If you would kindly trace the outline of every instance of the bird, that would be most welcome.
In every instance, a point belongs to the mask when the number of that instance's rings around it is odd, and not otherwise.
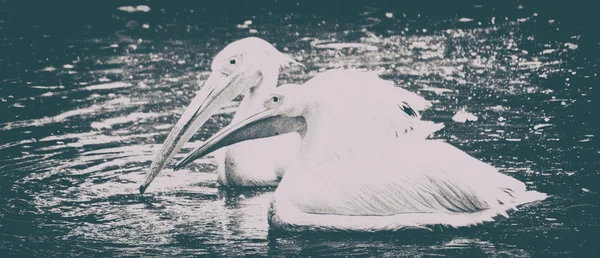
[[[547,194],[528,189],[524,183],[475,158],[452,145],[441,140],[429,139],[422,137],[442,128],[434,122],[417,119],[403,107],[415,100],[414,96],[371,73],[339,70],[332,70],[319,74],[302,85],[288,84],[275,88],[262,101],[263,107],[228,125],[208,139],[179,163],[186,163],[219,149],[239,142],[293,132],[297,132],[302,137],[299,150],[275,191],[268,212],[268,221],[271,229],[286,231],[352,231],[365,232],[394,231],[411,228],[430,228],[436,225],[456,228],[470,226],[492,221],[498,216],[508,217],[508,211],[517,209],[517,205],[544,200]]]
[[[245,95],[238,108],[232,122],[236,122],[262,105],[255,100],[262,99],[264,95],[277,86],[280,70],[293,66],[304,66],[287,55],[280,53],[271,43],[256,37],[249,37],[232,42],[216,55],[211,65],[211,73],[201,89],[193,99],[167,137],[160,150],[155,156],[146,174],[144,181],[139,188],[140,193],[144,193],[149,185],[159,173],[173,158],[183,146],[212,115],[239,95]],[[294,156],[297,151],[300,140],[298,135],[294,133],[285,135],[241,143],[227,148],[223,151],[215,153],[218,167],[217,180],[219,184],[227,186],[272,186],[278,183],[290,158]],[[282,147],[276,149],[271,147],[273,145]]]
[[[216,55],[211,65],[212,72],[199,92],[189,105],[169,134],[162,146],[160,152],[156,154],[146,175],[144,182],[139,188],[140,193],[144,193],[150,184],[163,168],[181,148],[212,115],[220,108],[241,94],[245,95],[236,112],[231,123],[239,122],[241,118],[262,107],[261,100],[276,87],[280,70],[293,66],[304,66],[292,58],[279,51],[270,43],[257,37],[249,37],[232,42]],[[276,186],[280,181],[299,148],[300,138],[297,133],[290,133],[267,138],[242,142],[213,153],[217,164],[217,182],[221,185],[234,187],[271,186]],[[415,109],[420,111],[430,107],[431,103],[425,100],[416,94],[404,91],[411,105],[404,105],[407,111]],[[354,73],[358,71],[350,69],[345,73]],[[183,167],[176,166],[175,171]]]

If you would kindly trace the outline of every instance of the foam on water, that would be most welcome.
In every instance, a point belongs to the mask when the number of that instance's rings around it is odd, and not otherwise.
[[[131,83],[123,82],[110,82],[112,83],[108,83],[93,85],[86,87],[83,89],[90,90],[104,90],[122,88],[127,87],[131,87],[132,85]]]

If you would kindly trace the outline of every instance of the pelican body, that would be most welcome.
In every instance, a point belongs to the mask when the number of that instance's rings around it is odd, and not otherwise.
[[[232,121],[235,123],[262,107],[262,99],[276,87],[280,69],[294,65],[302,65],[280,52],[267,42],[255,37],[249,37],[231,43],[215,56],[211,66],[212,72],[204,84],[171,131],[153,161],[139,190],[142,194],[163,168],[183,146],[212,115],[239,95],[245,95]],[[236,186],[263,186],[276,185],[282,176],[288,164],[297,151],[301,138],[295,133],[269,138],[243,142],[229,147],[215,154],[218,167],[218,181],[221,185]]]
[[[268,220],[273,229],[289,231],[319,230],[328,231],[392,231],[408,228],[444,225],[455,227],[467,226],[493,220],[496,215],[508,216],[507,212],[518,205],[545,199],[546,195],[536,191],[527,190],[525,184],[476,159],[444,141],[428,140],[424,137],[442,127],[433,123],[421,120],[413,114],[419,105],[427,105],[426,101],[371,74],[335,70],[322,73],[302,85],[284,85],[275,89],[263,101],[263,108],[222,129],[181,161],[181,165],[226,146],[240,142],[294,132],[301,136],[301,143],[295,158],[277,188],[270,206]]]

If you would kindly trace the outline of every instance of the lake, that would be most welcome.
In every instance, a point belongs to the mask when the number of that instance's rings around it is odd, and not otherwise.
[[[77,256],[322,256],[345,255],[378,256],[534,256],[587,257],[597,255],[594,234],[600,231],[600,171],[598,78],[600,55],[599,16],[594,6],[576,2],[506,1],[368,1],[353,3],[345,1],[131,1],[54,1],[4,1],[0,1],[0,252],[2,256],[54,257]],[[274,188],[250,189],[226,189],[218,187],[215,162],[210,155],[176,172],[169,167],[156,178],[144,196],[137,191],[156,152],[187,105],[209,75],[212,58],[231,41],[250,36],[263,38],[307,67],[284,70],[279,83],[302,83],[319,72],[335,68],[365,68],[434,102],[434,107],[423,114],[424,119],[445,123],[446,127],[434,135],[526,183],[528,187],[551,195],[545,201],[526,205],[491,223],[462,229],[407,230],[395,233],[367,234],[285,234],[269,232],[266,213]],[[179,159],[230,121],[239,98],[210,120],[175,158]]]

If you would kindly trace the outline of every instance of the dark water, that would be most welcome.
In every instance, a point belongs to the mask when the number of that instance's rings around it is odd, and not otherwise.
[[[160,2],[134,1],[108,2],[62,2],[0,1],[0,256],[189,255],[308,255],[461,256],[595,256],[597,248],[596,233],[600,232],[599,179],[598,67],[600,59],[599,15],[594,5],[567,1],[561,3],[501,1],[497,3],[456,1],[364,2],[359,4],[342,1],[230,1],[217,4],[202,1]],[[248,36],[261,36],[308,67],[284,72],[282,82],[301,83],[319,71],[331,68],[357,67],[380,71],[382,76],[427,97],[437,103],[424,117],[447,125],[437,136],[527,183],[529,187],[552,195],[547,201],[526,206],[495,222],[465,229],[440,228],[428,233],[418,230],[389,234],[269,234],[265,215],[273,189],[237,190],[217,189],[214,161],[207,157],[182,171],[161,173],[144,197],[136,192],[148,166],[170,129],[208,75],[211,58],[230,41]],[[235,104],[213,118],[183,150],[187,151],[230,121]],[[118,7],[148,5],[149,11],[126,12]],[[477,121],[460,122],[463,110],[477,117]]]

